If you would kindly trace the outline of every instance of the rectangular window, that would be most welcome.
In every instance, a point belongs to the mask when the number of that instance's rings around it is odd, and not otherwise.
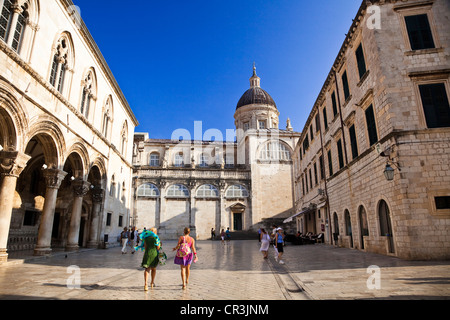
[[[328,158],[329,174],[331,177],[333,174],[333,170],[332,159],[331,150],[328,150],[328,154],[327,152]]]
[[[342,76],[342,80],[344,95],[345,100],[346,102],[350,95],[350,94],[348,78],[347,74],[347,70],[346,72],[345,70]]]
[[[244,125],[244,131],[247,131],[249,128],[249,122],[245,122]]]
[[[317,165],[315,161],[314,166],[314,173],[315,183],[316,185],[318,184],[318,180]]]
[[[107,226],[111,226],[112,215],[113,214],[108,212],[107,214],[106,225]]]
[[[365,112],[367,128],[368,132],[369,140],[370,147],[378,141],[377,131],[374,113],[373,106],[374,105],[370,105],[366,110]]]
[[[355,159],[358,155],[358,151],[356,135],[355,127],[353,124],[349,129],[349,133],[350,137],[352,154],[352,159]]]
[[[344,165],[343,152],[342,147],[342,143],[340,138],[337,142],[338,157],[339,163],[339,168],[341,169]]]
[[[326,131],[328,128],[327,113],[327,111],[326,107],[324,107],[323,111],[324,127]]]
[[[313,128],[312,124],[311,123],[310,130],[311,141],[314,139]]]
[[[266,121],[259,121],[259,129],[266,129]]]
[[[306,192],[305,191],[304,177],[302,177],[302,193],[304,196]]]
[[[310,187],[312,190],[313,186],[312,175],[312,171],[310,167],[309,171],[309,175]]]
[[[319,111],[315,117],[316,132],[318,132],[320,128],[320,122]]]
[[[435,48],[431,30],[430,25],[427,14],[419,14],[421,15],[407,16],[405,17],[405,21],[412,51],[413,50],[419,50],[424,49]]]
[[[308,193],[308,177],[307,172],[306,170],[304,174],[305,178],[305,183],[306,189],[306,193]]]
[[[337,107],[337,105],[336,94],[334,90],[331,96],[333,111],[333,116],[336,116],[338,112]]]
[[[450,209],[450,196],[438,196],[440,197],[435,197],[435,201],[436,207],[437,210],[448,209]]]
[[[319,158],[319,162],[320,174],[320,178],[322,181],[325,177],[325,172],[323,156],[322,154]]]
[[[357,62],[359,74],[360,79],[365,75],[366,71],[366,66],[364,54],[362,44],[360,44],[355,53],[356,55]]]
[[[309,141],[307,133],[305,139],[303,142],[303,152],[304,154],[309,147]]]
[[[427,125],[428,128],[450,127],[450,109],[449,102],[446,91],[445,84],[443,83],[436,84],[419,85],[421,97],[423,107]]]
[[[118,227],[122,227],[123,225],[123,216],[121,215],[119,216]]]

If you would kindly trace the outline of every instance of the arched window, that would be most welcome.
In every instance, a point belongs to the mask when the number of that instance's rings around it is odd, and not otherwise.
[[[216,187],[212,185],[206,184],[201,186],[200,186],[197,191],[197,197],[218,197],[219,195],[219,193]]]
[[[121,136],[120,134],[121,140],[120,144],[121,146],[121,154],[125,156],[126,154],[127,149],[128,133],[128,128],[127,121],[125,121],[122,127]]]
[[[112,97],[108,96],[104,105],[103,110],[102,131],[103,134],[105,138],[108,138],[108,136],[111,130],[110,130],[112,123],[113,108],[113,104]]]
[[[189,197],[189,191],[184,185],[180,184],[176,184],[170,186],[167,191],[167,196],[170,197]]]
[[[150,155],[150,166],[155,167],[159,167],[160,165],[160,157],[159,153],[155,152],[152,152]]]
[[[231,186],[227,189],[226,196],[228,198],[245,198],[249,196],[249,194],[247,190],[241,185],[235,185]]]
[[[28,1],[21,5],[16,2],[18,1],[8,0],[4,0],[3,3],[0,19],[0,38],[6,42],[14,51],[19,52],[22,44],[26,27],[29,20],[29,7],[30,5]]]
[[[82,89],[80,109],[80,113],[87,119],[89,118],[89,114],[91,107],[91,102],[94,98],[95,100],[96,90],[96,78],[93,69],[89,70],[84,79],[82,83]]]
[[[137,191],[137,196],[140,197],[156,197],[160,196],[159,190],[158,189],[155,185],[150,183],[147,183],[140,186]]]
[[[291,160],[291,155],[288,147],[284,144],[278,141],[273,141],[266,143],[261,150],[259,156],[260,160]]]
[[[70,36],[68,33],[64,33],[64,34],[60,36],[58,40],[55,44],[53,49],[53,53],[50,73],[49,82],[58,92],[63,93],[64,87],[66,81],[66,75],[68,70],[73,68],[74,57],[72,44]]]
[[[115,188],[116,184],[115,179],[115,175],[113,175],[111,179],[110,186],[110,196],[112,196],[112,198],[115,194]]]
[[[180,153],[175,154],[174,161],[174,166],[177,167],[183,167],[184,165],[184,156],[182,152],[178,152]]]

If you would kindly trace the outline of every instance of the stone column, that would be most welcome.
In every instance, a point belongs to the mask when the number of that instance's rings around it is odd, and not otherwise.
[[[14,196],[16,188],[17,180],[20,174],[24,169],[30,157],[24,154],[21,154],[17,151],[0,151],[0,176],[1,174],[0,185],[0,262],[6,262],[8,257],[7,250],[7,246],[10,226],[13,206]]]
[[[14,4],[11,8],[12,13],[12,17],[10,25],[10,30],[8,38],[6,41],[8,46],[11,47],[13,42],[16,30],[18,20],[19,16],[22,11],[22,9],[19,4]]]
[[[47,188],[46,190],[44,207],[39,228],[38,239],[36,247],[34,251],[34,255],[41,256],[50,254],[52,250],[51,247],[51,240],[53,225],[57,196],[59,188],[67,173],[61,170],[55,169],[47,169],[43,173]]]
[[[93,207],[92,218],[90,228],[90,234],[88,244],[88,248],[97,248],[99,243],[98,242],[98,236],[99,220],[100,212],[102,205],[104,197],[104,189],[97,186],[92,189],[92,195]]]
[[[90,183],[81,179],[77,179],[73,181],[72,185],[74,192],[74,199],[73,204],[70,224],[67,242],[66,251],[74,251],[78,250],[79,246],[78,244],[82,209],[83,198],[88,192],[90,188]]]

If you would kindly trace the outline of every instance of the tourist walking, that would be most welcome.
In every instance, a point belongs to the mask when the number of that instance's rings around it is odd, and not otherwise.
[[[284,250],[283,251],[284,239],[284,234],[282,228],[277,228],[277,232],[275,236],[276,247],[277,249],[278,255],[276,260],[279,261],[280,264],[284,264],[284,262],[285,261],[281,260]]]
[[[126,254],[127,252],[127,246],[129,238],[129,233],[126,226],[124,228],[120,235],[120,239],[122,247],[122,251],[121,249],[122,254]]]
[[[211,231],[211,240],[214,240],[216,236],[214,228],[212,228]]]
[[[264,228],[261,228],[260,231],[260,239],[261,245],[260,250],[263,254],[264,259],[267,259],[268,257],[268,251],[270,244],[270,239],[271,241],[270,235],[266,232]]]
[[[195,246],[195,240],[189,236],[190,232],[190,229],[186,227],[184,230],[184,235],[180,237],[177,246],[172,250],[177,252],[176,253],[174,261],[175,264],[180,265],[181,269],[182,289],[186,289],[189,282],[190,271],[190,267],[192,262],[197,262],[198,258],[197,259],[197,254]]]
[[[135,246],[137,246],[138,242],[138,230],[137,232],[136,227],[133,227],[130,232],[130,239],[131,253],[134,254],[135,250]]]
[[[225,237],[226,235],[224,230],[223,228],[220,235],[221,237],[221,241],[224,246],[225,243]]]
[[[148,281],[149,273],[151,273],[151,280],[150,287],[152,288],[155,286],[156,268],[159,262],[159,251],[161,247],[161,243],[159,238],[157,234],[157,229],[152,227],[149,231],[145,231],[140,235],[143,245],[145,251],[141,265],[144,269],[144,290],[148,292]],[[137,250],[141,247],[137,247],[136,250]]]
[[[229,227],[228,227],[225,233],[226,235],[226,239],[228,243],[231,239],[231,233]]]

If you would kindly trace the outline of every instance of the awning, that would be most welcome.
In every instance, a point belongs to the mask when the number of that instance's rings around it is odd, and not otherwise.
[[[310,211],[313,211],[313,209],[310,209],[308,208],[284,220],[283,223],[288,223],[292,222],[294,218],[302,214],[306,213]]]

